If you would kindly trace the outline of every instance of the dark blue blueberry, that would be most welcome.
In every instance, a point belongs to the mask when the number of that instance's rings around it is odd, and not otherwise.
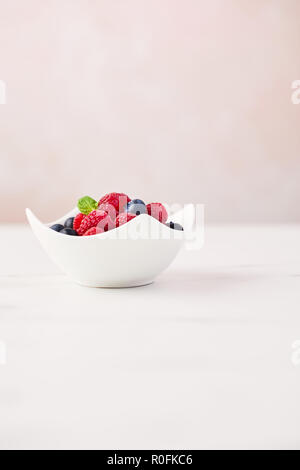
[[[64,227],[67,228],[73,229],[73,227],[74,217],[71,217],[67,219],[64,224]]]
[[[127,203],[127,211],[128,213],[138,215],[147,213],[147,209],[145,204],[142,200],[138,199],[134,199]]]
[[[63,228],[64,230],[64,226],[60,224],[55,224],[50,227],[50,228],[55,231],[60,232]]]
[[[68,228],[62,228],[64,229],[60,231],[61,234],[72,235],[72,236],[76,236],[78,235],[76,231],[72,229]]]
[[[184,230],[182,226],[181,225],[177,223],[170,222],[165,224],[167,225],[167,226],[172,229],[177,230],[183,231]]]

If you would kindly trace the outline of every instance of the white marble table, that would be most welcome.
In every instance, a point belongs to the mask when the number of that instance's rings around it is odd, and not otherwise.
[[[182,252],[171,267],[152,285],[135,289],[109,290],[85,288],[72,284],[46,257],[28,229],[22,226],[0,226],[0,344],[2,349],[0,365],[0,449],[95,448],[105,449],[222,448],[300,448],[300,345],[291,346],[300,338],[300,226],[236,227],[207,227],[205,247],[199,252]]]

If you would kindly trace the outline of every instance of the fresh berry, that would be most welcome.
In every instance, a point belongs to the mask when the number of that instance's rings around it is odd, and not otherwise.
[[[127,203],[131,200],[130,199],[126,194],[122,193],[116,193],[115,192],[107,194],[99,200],[98,205],[98,209],[105,210],[107,210],[105,206],[107,204],[109,204],[113,206],[118,214],[118,212],[122,212]]]
[[[177,223],[170,222],[165,224],[167,225],[167,226],[172,229],[177,230],[183,231],[184,230],[182,226],[181,225]]]
[[[50,228],[55,231],[60,232],[63,228],[64,230],[64,226],[60,224],[55,224],[50,227]]]
[[[64,227],[67,228],[73,229],[73,227],[74,217],[71,217],[67,219],[64,224]]]
[[[102,210],[106,212],[109,216],[112,221],[115,221],[116,217],[118,214],[119,213],[112,204],[108,203],[102,203],[98,208],[98,210]]]
[[[78,233],[79,228],[81,224],[81,223],[86,216],[82,213],[78,213],[74,219],[73,224],[73,229],[77,231]]]
[[[137,216],[138,215],[147,213],[147,209],[145,204],[142,200],[138,199],[134,199],[127,203],[127,213],[136,215]]]
[[[152,204],[147,204],[147,211],[149,215],[155,218],[161,222],[164,223],[167,221],[168,215],[167,211],[164,206],[160,203],[150,203]]]
[[[76,236],[79,234],[76,231],[70,228],[64,228],[59,232],[62,234],[70,235],[72,236]]]
[[[134,214],[126,213],[126,212],[118,215],[116,219],[116,227],[118,227],[128,222],[136,217]]]
[[[79,228],[77,231],[79,235],[82,235],[88,230],[92,227],[94,227],[98,226],[98,227],[103,229],[103,230],[107,229],[110,222],[108,214],[104,211],[100,210],[95,210],[85,217],[81,223]]]
[[[82,235],[84,236],[88,236],[95,235],[101,233],[105,232],[104,231],[102,228],[98,227],[93,227],[89,229]]]

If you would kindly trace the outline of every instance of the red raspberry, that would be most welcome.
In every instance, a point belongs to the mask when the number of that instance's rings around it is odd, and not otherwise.
[[[82,235],[88,230],[92,227],[96,227],[96,226],[103,229],[103,230],[107,229],[108,224],[109,222],[109,218],[108,214],[104,211],[100,210],[94,210],[88,215],[83,219],[77,232],[78,232],[79,235]]]
[[[147,210],[149,215],[155,218],[161,222],[164,223],[166,222],[168,218],[168,214],[167,211],[164,206],[160,203],[150,203],[152,204],[147,204]]]
[[[122,193],[110,193],[108,194],[107,194],[99,200],[98,204],[98,208],[102,210],[106,210],[105,205],[109,204],[113,206],[117,212],[122,212],[124,210],[124,206],[131,200],[126,194]]]
[[[116,217],[118,214],[119,213],[112,204],[108,203],[101,203],[101,204],[98,208],[98,210],[102,210],[106,212],[111,217],[109,218],[113,221],[115,221]]]
[[[92,227],[86,231],[82,236],[88,236],[95,235],[101,233],[105,232],[104,231],[102,228],[98,227]]]
[[[118,215],[116,219],[116,227],[120,227],[119,226],[124,224],[128,222],[137,216],[134,214],[126,213],[122,213]]]
[[[73,224],[73,229],[77,231],[78,231],[78,230],[83,219],[87,216],[84,215],[86,214],[80,213],[79,214],[78,213],[74,219]]]

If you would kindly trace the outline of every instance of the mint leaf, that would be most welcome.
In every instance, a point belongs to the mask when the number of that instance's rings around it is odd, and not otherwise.
[[[88,196],[83,196],[85,197],[80,198],[77,205],[80,212],[86,215],[88,215],[91,211],[96,210],[98,206],[98,202]]]

